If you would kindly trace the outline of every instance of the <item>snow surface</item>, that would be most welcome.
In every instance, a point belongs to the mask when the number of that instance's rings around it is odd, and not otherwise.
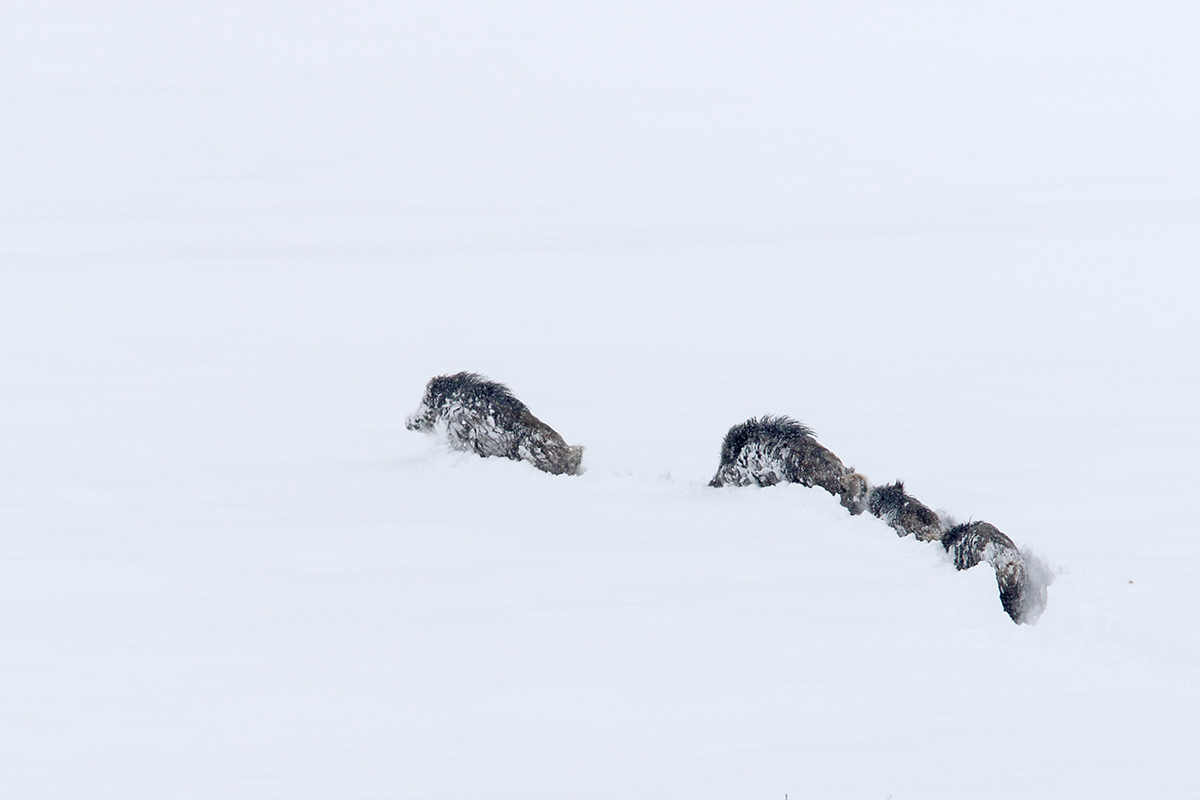
[[[0,11],[0,796],[16,798],[1007,798],[1192,797],[1200,784],[1200,539],[1195,522],[1199,476],[1200,14],[1188,3],[668,3],[122,2],[11,0]],[[707,489],[727,427],[761,413],[789,414],[814,427],[824,445],[877,483],[897,479],[931,508],[995,524],[1056,573],[1039,624],[1015,626],[1002,611],[986,566],[958,574],[943,553],[803,487]],[[570,443],[587,445],[582,477],[548,476],[525,464],[448,452],[402,427],[430,376],[461,369],[500,379]]]

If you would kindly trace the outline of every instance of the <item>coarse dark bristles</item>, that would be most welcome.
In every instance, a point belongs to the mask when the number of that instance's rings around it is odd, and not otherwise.
[[[803,437],[815,439],[815,432],[804,424],[787,416],[764,415],[760,418],[754,417],[729,429],[722,443],[722,462],[735,460],[746,442],[753,438],[774,438],[782,440]]]
[[[897,481],[892,484],[870,488],[868,495],[867,507],[871,514],[885,521],[902,536],[912,534],[922,541],[934,541],[940,539],[944,524],[937,514],[905,491],[903,482]]]

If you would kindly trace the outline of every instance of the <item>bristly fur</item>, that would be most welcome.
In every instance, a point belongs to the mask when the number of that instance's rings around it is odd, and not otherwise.
[[[912,534],[921,541],[940,541],[945,526],[936,513],[905,491],[903,482],[898,481],[892,484],[870,488],[868,496],[867,507],[871,514],[881,519],[896,530],[900,536]]]
[[[947,552],[951,555],[958,570],[968,569],[983,561],[994,568],[1003,608],[1015,622],[1021,622],[1024,613],[1031,604],[1030,599],[1025,597],[1029,583],[1026,566],[1018,549],[1009,537],[987,522],[977,521],[953,526],[944,533],[941,541]]]
[[[476,373],[461,372],[456,374],[435,377],[429,381],[420,407],[406,421],[407,429],[424,432],[443,430],[451,447],[485,456],[497,456],[529,462],[539,469],[554,474],[580,474],[583,446],[568,446],[558,433],[536,417],[506,386]]]
[[[817,442],[813,430],[790,417],[765,415],[761,418],[752,418],[729,429],[722,444],[720,465],[709,485],[715,487],[727,485],[744,486],[770,486],[782,482],[799,483],[806,486],[819,486],[840,499],[841,504],[853,514],[860,514],[865,508],[867,483],[864,477],[846,467],[837,456]]]

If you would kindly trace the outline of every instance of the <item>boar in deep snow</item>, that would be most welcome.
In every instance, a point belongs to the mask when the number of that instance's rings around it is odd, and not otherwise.
[[[514,396],[506,386],[474,373],[461,372],[456,374],[434,377],[428,383],[420,407],[405,422],[409,430],[424,432],[442,431],[452,448],[485,456],[498,456],[528,462],[547,473],[576,475],[581,473],[582,446],[569,446],[559,434],[532,414],[526,405]]]
[[[898,481],[892,484],[871,488],[868,494],[867,507],[871,514],[881,519],[895,529],[900,536],[912,534],[921,541],[940,541],[945,527],[939,516],[925,505],[907,493],[902,482]]]
[[[709,486],[718,487],[728,484],[739,486],[769,486],[782,482],[799,483],[809,487],[819,486],[840,499],[841,504],[853,514],[860,514],[865,509],[867,482],[863,476],[846,467],[837,456],[817,442],[813,431],[790,417],[766,415],[760,419],[754,418],[729,429],[722,445],[720,465]]]

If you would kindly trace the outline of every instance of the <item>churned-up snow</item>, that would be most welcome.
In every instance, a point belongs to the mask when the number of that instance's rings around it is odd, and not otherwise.
[[[644,3],[108,2],[12,0],[0,13],[0,797],[28,800],[476,798],[1188,798],[1200,787],[1200,503],[1200,277],[1200,16],[1184,4],[1076,3]],[[959,573],[943,549],[846,510],[819,487],[709,487],[728,427],[764,413],[800,419],[846,464],[880,485],[894,480],[940,515],[995,524],[1043,571],[1048,603],[1035,625],[1012,623],[986,563]],[[403,427],[433,375],[475,371],[502,382],[570,444],[585,444],[584,475],[547,475],[527,463],[465,454]]]

